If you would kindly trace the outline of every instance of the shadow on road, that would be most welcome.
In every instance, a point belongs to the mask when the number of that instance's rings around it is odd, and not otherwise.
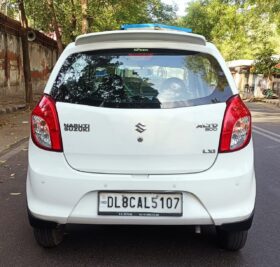
[[[49,250],[45,250],[44,254],[54,259],[58,259],[63,255],[68,263],[83,264],[94,264],[94,266],[234,266],[235,261],[237,266],[241,266],[240,264],[243,260],[243,256],[240,252],[235,253],[224,251],[218,248],[216,242],[215,229],[211,227],[205,227],[202,234],[195,234],[193,227],[177,226],[101,226],[71,226],[63,243],[57,248]]]

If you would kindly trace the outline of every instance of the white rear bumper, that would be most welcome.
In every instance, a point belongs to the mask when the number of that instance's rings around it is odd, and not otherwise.
[[[31,141],[29,147],[29,168],[27,178],[27,195],[28,207],[32,215],[37,218],[62,224],[68,223],[89,224],[135,224],[176,225],[200,225],[211,224],[218,225],[245,220],[250,216],[254,208],[255,202],[256,187],[253,160],[253,150],[251,142],[244,150],[232,153],[219,154],[215,163],[209,170],[200,173],[179,175],[152,175],[148,176],[134,175],[121,175],[85,173],[77,171],[71,168],[66,161],[63,153],[50,152],[39,149]],[[174,191],[183,193],[183,217],[134,217],[102,216],[98,215],[98,191],[145,191],[149,192],[160,191]]]

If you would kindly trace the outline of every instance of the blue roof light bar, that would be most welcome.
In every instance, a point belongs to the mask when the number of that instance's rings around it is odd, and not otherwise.
[[[162,24],[125,24],[121,26],[121,30],[125,30],[142,29],[151,29],[160,30],[165,29],[170,30],[181,31],[189,33],[192,33],[192,29],[188,28],[179,27],[175,26],[171,26]]]

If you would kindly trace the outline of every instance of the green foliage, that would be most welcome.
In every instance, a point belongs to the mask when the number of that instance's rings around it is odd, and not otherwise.
[[[263,50],[259,52],[256,56],[256,60],[253,68],[252,71],[254,73],[264,74],[265,77],[271,77],[271,75],[276,73],[280,74],[280,70],[275,68],[276,64],[279,63],[280,63],[280,61],[273,57],[273,53],[274,51],[270,48],[264,48]]]
[[[276,33],[276,19],[267,11],[257,3],[258,0],[254,3],[250,0],[237,1],[229,0],[195,0],[189,4],[187,11],[187,15],[180,20],[180,24],[183,26],[192,28],[195,33],[202,34],[210,41],[216,44],[221,51],[226,60],[241,59],[251,59],[266,47],[273,49],[277,48],[277,43],[274,38],[278,39],[278,46],[280,47],[278,37]],[[280,1],[275,0],[275,3]]]
[[[196,1],[191,3],[187,9],[187,16],[184,17],[179,20],[179,22],[181,26],[185,26],[193,29],[194,32],[202,35],[206,37],[206,39],[210,40],[212,39],[211,34],[211,32],[214,27],[214,23],[215,23],[211,17],[209,10],[205,4],[203,2],[205,1]]]
[[[88,5],[87,18],[90,32],[120,29],[119,28],[121,24],[130,23],[149,23],[153,22],[164,23],[173,25],[178,24],[182,26],[192,28],[195,33],[202,34],[210,41],[216,44],[221,51],[226,60],[243,59],[252,59],[257,58],[261,55],[265,56],[269,50],[271,54],[280,53],[280,0],[193,0],[188,7],[186,16],[176,21],[175,7],[164,4],[159,0],[144,0],[140,1],[130,0],[88,0]],[[53,0],[57,19],[64,43],[66,44],[74,40],[77,35],[81,34],[82,30],[82,12],[80,0]],[[51,13],[47,4],[47,0],[24,0],[26,11],[30,26],[45,32],[53,32],[52,17]],[[15,18],[18,14],[17,0],[10,0],[5,8],[10,16]]]
[[[174,24],[176,18],[176,14],[173,6],[164,4],[159,0],[144,0],[140,1],[128,0],[88,0],[88,13],[89,31],[91,32],[120,29],[121,24],[128,23],[145,23],[156,22],[161,23]],[[77,35],[81,34],[82,20],[82,12],[80,2],[80,0],[53,0],[54,4],[56,17],[62,34],[63,42],[66,44],[74,40]],[[30,27],[47,32],[53,32],[52,17],[46,0],[25,0],[24,3]],[[10,16],[15,18],[18,13],[17,0],[11,0],[8,9]]]
[[[253,5],[257,6],[260,12],[268,13],[270,17],[271,21],[275,22],[277,26],[277,30],[280,35],[280,1],[278,0],[249,0],[249,2]]]
[[[18,4],[17,0],[3,1],[2,3],[1,0],[0,1],[0,12],[6,15],[11,18],[16,19],[16,17],[19,13]]]

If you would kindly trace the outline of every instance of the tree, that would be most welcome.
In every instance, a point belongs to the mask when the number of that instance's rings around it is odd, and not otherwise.
[[[25,11],[24,1],[22,0],[18,0],[18,4],[20,12],[21,18],[21,23],[24,30],[21,37],[22,43],[23,63],[24,78],[25,84],[25,96],[26,104],[30,107],[33,101],[32,85],[31,78],[30,64],[29,49],[28,41],[27,37],[28,27],[28,22]]]
[[[163,4],[160,0],[144,0],[140,1],[128,0],[44,0],[40,1],[36,0],[26,0],[26,12],[32,26],[38,29],[46,32],[54,30],[61,33],[61,38],[63,43],[66,44],[74,40],[76,36],[82,33],[119,29],[122,23],[149,23],[154,22],[174,24],[176,16],[173,6]]]
[[[272,89],[273,75],[274,74],[280,74],[280,70],[276,68],[275,67],[277,63],[280,63],[280,60],[273,57],[273,50],[269,48],[265,48],[256,55],[256,59],[254,65],[251,70],[252,73],[263,74],[264,78],[267,80],[268,88]],[[280,99],[280,95],[279,93],[279,97]]]
[[[87,16],[88,8],[88,0],[80,0],[82,12],[82,28],[81,32],[84,34],[88,32],[89,25],[88,20],[88,14]]]
[[[0,0],[0,12],[4,14],[9,17],[13,18],[17,15],[19,10],[18,9],[18,1],[16,0]]]
[[[273,21],[267,12],[261,11],[257,5],[253,5],[247,0],[242,1],[224,0],[197,0],[188,5],[186,16],[182,18],[180,22],[182,26],[191,27],[195,33],[203,34],[210,41],[216,44],[221,51],[226,60],[241,59],[239,58],[249,59],[254,58],[256,53],[258,53],[265,46],[269,46],[270,48],[274,48],[274,42],[271,40],[276,36],[273,27]]]
[[[62,39],[58,23],[55,9],[53,0],[47,0],[47,1],[51,16],[52,24],[53,27],[55,32],[57,41],[59,55],[60,54],[63,52],[63,46]]]
[[[179,20],[179,23],[183,26],[190,28],[192,28],[193,32],[200,34],[206,37],[206,39],[211,41],[212,39],[212,31],[214,27],[214,22],[212,18],[211,20],[211,15],[208,10],[207,6],[208,5],[203,2],[205,1],[195,1],[190,4],[189,5],[186,11],[187,11],[187,15]]]
[[[265,13],[269,14],[271,21],[275,22],[277,26],[279,35],[280,33],[280,1],[278,0],[248,0],[251,4],[256,6],[260,13]]]
[[[274,51],[270,48],[264,48],[263,50],[259,52],[256,56],[255,65],[254,63],[253,71],[254,73],[263,74],[263,75],[271,80],[272,76],[272,74],[279,73],[280,75],[280,70],[275,68],[275,67],[280,61],[274,57],[273,56]]]
[[[58,48],[60,52],[64,49],[62,45],[74,41],[77,35],[88,32],[93,32],[119,29],[121,24],[132,23],[158,23],[175,24],[176,18],[175,7],[164,4],[159,0],[144,0],[140,1],[128,0],[40,0],[24,0],[26,16],[31,27],[40,31],[47,32],[55,32],[58,44]],[[18,9],[13,3],[20,0],[9,0],[9,4],[7,8],[7,13],[13,17],[17,17]],[[6,8],[6,6],[1,6],[0,9]]]

